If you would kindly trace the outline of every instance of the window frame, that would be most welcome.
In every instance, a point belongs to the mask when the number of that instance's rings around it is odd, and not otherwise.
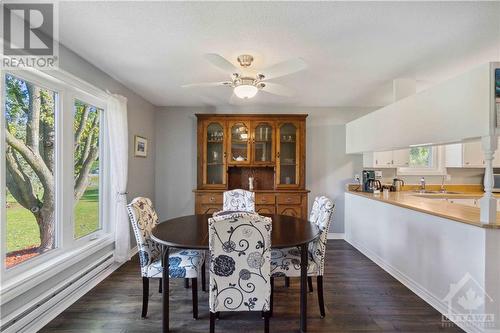
[[[101,165],[108,165],[109,157],[109,148],[106,111],[108,94],[97,88],[61,70],[49,71],[31,70],[1,71],[0,77],[3,83],[0,99],[2,113],[0,117],[0,185],[4,191],[1,196],[0,209],[1,221],[0,225],[1,239],[0,254],[2,263],[0,268],[2,288],[2,295],[12,289],[19,288],[15,281],[27,282],[42,270],[47,272],[56,265],[64,265],[61,259],[66,258],[68,253],[77,254],[92,251],[92,245],[113,243],[114,237],[114,229],[109,220],[109,211],[105,208],[109,206],[109,168],[99,165],[99,202],[99,217],[101,229],[79,238],[74,238],[74,166],[74,135],[73,131],[74,109],[74,100],[78,99],[101,109],[99,140],[99,156]],[[11,75],[20,79],[25,80],[57,93],[57,107],[55,120],[56,142],[55,156],[56,218],[55,248],[42,255],[36,256],[7,269],[5,263],[7,253],[6,234],[7,229],[5,197],[6,191],[6,176],[5,153],[7,144],[5,140],[5,112],[6,90],[5,83],[6,75]]]
[[[71,100],[69,101],[72,106],[72,128],[73,130],[73,124],[76,100],[93,106],[102,110],[99,116],[99,124],[100,128],[99,133],[99,219],[100,229],[78,238],[75,237],[75,211],[73,206],[71,223],[72,227],[71,232],[71,236],[76,243],[86,242],[89,240],[95,239],[101,236],[107,232],[109,228],[104,222],[104,207],[106,207],[107,201],[107,197],[102,190],[109,188],[105,183],[109,178],[105,176],[105,170],[108,168],[101,169],[102,165],[107,165],[107,152],[106,145],[105,130],[107,127],[105,121],[105,116],[106,104],[90,95],[85,95],[81,93],[71,94]],[[72,160],[74,166],[74,140],[72,140],[73,147],[72,152]],[[74,134],[72,129],[72,136],[74,139]],[[73,178],[73,189],[74,187],[74,176]]]
[[[432,149],[432,159],[433,163],[432,167],[417,167],[419,168],[411,167],[400,167],[396,170],[397,175],[414,175],[418,176],[423,175],[446,175],[445,158],[445,152],[443,146],[427,146]]]

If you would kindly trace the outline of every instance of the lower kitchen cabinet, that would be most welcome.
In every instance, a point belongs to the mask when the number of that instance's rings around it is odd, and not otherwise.
[[[308,217],[308,199],[307,197],[308,191],[280,191],[275,191],[256,192],[255,201],[256,206],[255,208],[257,213],[262,214],[276,214],[287,215],[307,219]],[[223,202],[223,190],[195,190],[195,214],[213,214],[214,212],[222,210]]]

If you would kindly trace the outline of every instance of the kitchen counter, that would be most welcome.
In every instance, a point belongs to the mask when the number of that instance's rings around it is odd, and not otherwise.
[[[448,202],[444,200],[437,200],[435,199],[454,198],[480,198],[484,194],[480,192],[471,192],[456,194],[427,194],[421,194],[410,191],[395,192],[391,192],[387,195],[381,194],[375,194],[350,190],[347,192],[367,198],[406,208],[425,213],[471,225],[484,228],[500,229],[500,214],[497,214],[497,220],[495,224],[484,224],[480,222],[480,210],[479,208]]]

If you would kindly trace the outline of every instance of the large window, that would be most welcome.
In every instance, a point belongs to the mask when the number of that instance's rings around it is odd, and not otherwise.
[[[433,168],[433,161],[434,163],[433,154],[433,147],[429,147],[414,147],[410,148],[409,161],[409,167],[414,168]]]
[[[11,267],[30,258],[50,250],[56,246],[56,183],[55,152],[57,143],[56,128],[56,119],[58,112],[58,93],[12,75],[5,75],[5,105],[6,145],[5,154],[6,176],[6,243],[7,247],[6,266]]]
[[[442,146],[418,146],[409,148],[409,166],[398,168],[397,173],[400,175],[442,175],[446,174],[446,170],[444,160],[444,150]]]
[[[100,205],[99,194],[100,178],[99,141],[101,109],[87,103],[75,99],[74,130],[74,162],[75,196],[76,206],[75,204],[74,234],[75,238],[80,238],[96,231],[100,229]]]
[[[41,263],[80,248],[111,230],[105,223],[106,211],[102,208],[107,191],[103,191],[107,173],[102,169],[106,164],[106,143],[103,139],[105,107],[104,97],[87,92],[80,86],[74,86],[44,74],[20,71],[13,74],[6,73],[2,75],[3,98],[0,134],[0,183],[3,188],[0,197],[2,260],[4,273],[13,278],[17,272],[25,272]],[[75,79],[75,85],[81,84]]]

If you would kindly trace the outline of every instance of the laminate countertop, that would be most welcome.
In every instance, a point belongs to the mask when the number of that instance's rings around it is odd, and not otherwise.
[[[480,222],[480,209],[475,207],[449,202],[445,200],[435,200],[440,199],[478,198],[482,197],[483,193],[472,193],[474,192],[455,194],[421,194],[410,191],[390,192],[387,196],[382,193],[378,194],[349,190],[346,192],[356,195],[398,206],[429,214],[483,228],[500,229],[500,214],[497,214],[497,219],[495,224],[485,224]]]

